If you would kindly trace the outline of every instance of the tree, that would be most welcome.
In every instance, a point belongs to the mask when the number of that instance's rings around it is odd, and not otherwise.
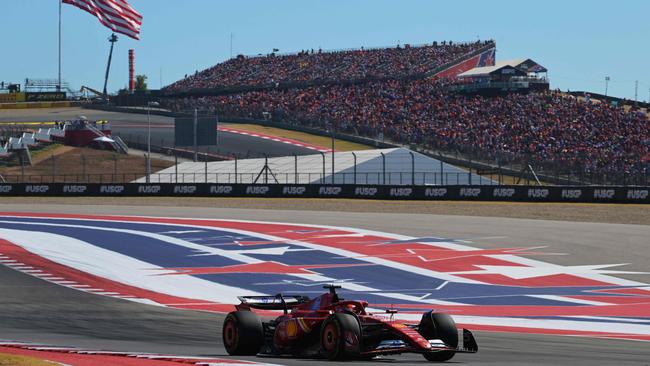
[[[136,75],[135,78],[135,90],[138,91],[144,91],[148,90],[147,79],[148,79],[146,75]]]

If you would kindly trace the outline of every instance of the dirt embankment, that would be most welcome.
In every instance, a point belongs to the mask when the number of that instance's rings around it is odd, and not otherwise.
[[[18,182],[22,181],[33,182],[125,182],[134,180],[145,175],[146,168],[144,155],[122,155],[110,151],[64,146],[55,146],[50,149],[40,151],[32,157],[33,165],[24,167],[14,166],[0,168],[0,173],[7,182]],[[151,159],[152,173],[173,166],[173,161],[157,159]]]

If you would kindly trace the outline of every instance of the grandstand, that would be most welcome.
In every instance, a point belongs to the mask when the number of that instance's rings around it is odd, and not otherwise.
[[[530,73],[547,72],[545,68],[530,59],[495,62],[493,55],[495,45],[492,41],[472,44],[447,43],[401,50],[427,55],[431,50],[444,49],[444,56],[431,63],[428,57],[390,58],[399,51],[392,49],[381,51],[349,51],[320,57],[317,68],[311,64],[301,66],[300,60],[319,57],[320,53],[303,53],[292,56],[269,56],[231,60],[173,84],[167,90],[196,92],[190,96],[165,98],[162,104],[174,111],[197,109],[219,114],[225,118],[264,119],[326,129],[333,123],[340,132],[378,139],[385,139],[400,144],[418,146],[422,149],[455,154],[469,159],[504,164],[532,165],[538,173],[553,176],[570,174],[581,181],[613,184],[627,182],[629,177],[620,180],[621,175],[633,175],[637,184],[647,184],[650,170],[650,126],[645,112],[634,107],[627,109],[574,97],[557,91],[529,88],[513,93],[507,89],[495,96],[463,95],[454,91],[460,81],[455,77],[476,67],[500,65],[493,68],[516,70],[526,67],[520,78],[530,78]],[[283,88],[257,88],[270,80],[303,80],[312,76],[311,81],[337,76],[337,82],[310,83]],[[238,90],[201,93],[194,89],[238,84]],[[365,64],[377,55],[387,55],[383,62]],[[351,82],[354,77],[369,75],[380,77]],[[234,71],[232,75],[221,78],[227,70]]]
[[[242,55],[186,77],[162,89],[167,94],[200,90],[204,91],[225,88],[260,87],[264,86],[277,87],[284,85],[293,86],[373,80],[391,78],[414,78],[427,76],[439,71],[439,68],[460,59],[471,59],[488,51],[493,55],[495,46],[493,41],[479,41],[470,43],[436,42],[418,46],[407,45],[390,48],[380,48],[331,51],[313,50],[303,51],[293,54],[278,55],[274,53],[264,56],[247,57]],[[479,57],[467,67],[486,66],[493,62],[493,58]]]

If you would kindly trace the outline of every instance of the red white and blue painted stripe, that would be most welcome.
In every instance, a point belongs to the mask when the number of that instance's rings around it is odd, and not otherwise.
[[[238,296],[282,293],[298,293],[315,296],[321,293],[323,283],[341,284],[343,297],[369,300],[372,308],[396,307],[402,319],[418,320],[421,312],[431,308],[452,314],[459,324],[478,330],[601,337],[650,341],[650,285],[613,276],[630,272],[618,269],[612,264],[566,266],[540,261],[540,256],[553,255],[540,248],[521,247],[515,248],[479,249],[465,241],[433,237],[417,238],[350,228],[246,221],[115,216],[3,213],[0,217],[0,263],[31,275],[82,291],[160,306],[220,312],[230,311]]]

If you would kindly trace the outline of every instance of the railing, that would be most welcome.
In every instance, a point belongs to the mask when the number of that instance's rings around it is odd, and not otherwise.
[[[314,53],[320,52],[323,53],[340,53],[344,52],[367,51],[372,51],[389,49],[396,48],[398,45],[390,45],[392,46],[376,47],[368,47],[332,49],[325,49],[327,50],[319,49],[318,51],[314,51]],[[407,45],[411,48],[417,48],[429,46],[432,46],[433,41],[428,43],[414,44],[405,43],[400,45],[401,48],[405,48]],[[291,56],[298,55],[303,52],[305,52],[305,50],[301,51],[291,52],[274,52],[275,56]],[[460,42],[453,42],[453,45],[459,45],[464,46],[468,45],[477,44],[477,41],[464,41]],[[266,57],[271,54],[241,55],[247,58],[251,58]],[[494,43],[494,40],[479,41],[485,44],[486,42],[490,43]],[[442,46],[442,42],[436,42],[438,46]],[[450,43],[446,43],[447,45]]]
[[[337,173],[333,175],[318,173],[272,173],[268,174],[223,172],[219,173],[203,173],[199,172],[187,173],[155,173],[150,175],[150,183],[214,183],[235,184],[239,183],[250,184],[346,184],[369,185],[414,185],[418,186],[429,185],[497,185],[506,183],[504,177],[495,172],[482,176],[471,176],[467,173],[457,172],[418,172],[414,174],[402,172],[391,172]],[[75,174],[53,175],[4,175],[5,183],[127,183],[145,181],[145,177],[144,173],[106,174]],[[534,181],[522,180],[521,184],[534,184]]]
[[[446,90],[454,92],[465,91],[474,91],[490,89],[496,89],[512,91],[513,90],[525,90],[537,86],[539,90],[541,87],[548,89],[549,82],[548,79],[540,79],[531,78],[523,80],[501,81],[496,82],[492,81],[482,82],[462,83],[450,85]]]
[[[111,136],[111,138],[115,141],[115,145],[120,152],[127,154],[129,149],[126,143],[122,140],[120,136]]]
[[[25,92],[33,91],[54,90],[58,90],[59,84],[58,79],[25,79],[24,90]],[[60,85],[61,89],[69,89],[69,83],[63,80]]]

